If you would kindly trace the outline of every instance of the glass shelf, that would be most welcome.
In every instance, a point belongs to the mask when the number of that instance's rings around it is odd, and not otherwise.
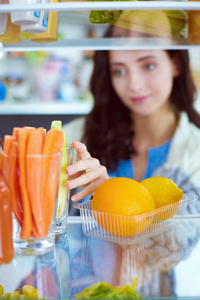
[[[49,103],[50,102],[42,103],[41,102],[30,104],[32,103],[18,103],[20,102],[12,103],[4,103],[0,104],[0,114],[3,115],[52,115],[56,114],[61,115],[84,115],[89,113],[92,108],[92,103],[90,102],[85,102],[76,101],[72,102],[68,102],[58,103],[59,102]]]
[[[191,10],[200,10],[200,3],[197,1],[189,1],[191,2],[183,1],[101,1],[69,1],[69,2],[42,4],[29,5],[28,10],[32,11],[33,10],[38,10],[61,11],[86,11],[95,9],[96,10],[127,10],[135,9],[139,10],[154,9],[158,10],[161,9],[178,10],[176,9]],[[20,5],[0,4],[0,12],[23,11],[27,11],[27,6],[28,5]]]
[[[199,47],[199,46],[192,43],[186,38],[179,38],[171,40],[163,38],[153,37],[147,38],[109,38],[105,38],[87,39],[89,38],[81,39],[76,39],[60,40],[56,42],[52,43],[33,43],[30,41],[23,41],[17,44],[6,44],[0,47],[0,51],[49,51],[66,49],[73,50],[115,50],[150,49],[187,49]]]
[[[83,50],[110,50],[114,49],[118,50],[145,49],[187,49],[199,47],[200,43],[200,28],[193,23],[193,15],[189,15],[192,9],[198,19],[200,14],[200,2],[194,1],[119,1],[91,1],[84,1],[82,2],[68,2],[45,4],[40,4],[40,8],[59,11],[58,18],[58,40],[50,43],[46,42],[33,42],[29,36],[22,34],[21,42],[14,44],[0,42],[0,51],[51,51],[56,49]],[[0,5],[0,12],[11,12],[15,10],[27,10],[27,6],[21,5],[10,5]],[[107,38],[103,37],[104,32],[113,24],[115,33],[112,38]],[[29,10],[37,9],[39,5],[29,5]],[[191,30],[195,31],[196,39],[191,39]],[[96,11],[101,12],[101,16],[94,19]],[[93,32],[91,36],[87,33]]]
[[[67,231],[56,237],[55,245],[55,249],[45,254],[38,256],[16,254],[11,263],[0,266],[0,274],[1,284],[4,288],[5,292],[11,292],[22,287],[26,284],[36,287],[41,295],[47,299],[76,299],[75,295],[82,292],[84,288],[87,288],[96,282],[103,281],[115,286],[130,285],[134,278],[138,276],[138,281],[136,290],[145,300],[200,300],[200,287],[199,283],[200,277],[200,217],[199,215],[194,218],[190,216],[184,216],[180,224],[166,232],[145,240],[131,247],[122,247],[115,243],[84,235],[82,229],[81,221],[80,217],[73,217],[69,216],[68,221]]]

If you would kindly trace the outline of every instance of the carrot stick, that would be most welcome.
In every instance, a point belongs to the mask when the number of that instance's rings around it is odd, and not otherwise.
[[[14,127],[13,130],[12,135],[18,142],[18,139],[20,132],[22,129],[22,127]]]
[[[23,217],[18,200],[18,191],[19,187],[17,178],[17,174],[18,154],[18,143],[15,141],[13,141],[10,146],[9,151],[9,177],[8,182],[10,190],[11,196],[12,205],[12,209],[18,222],[21,228],[22,225],[23,219]]]
[[[43,127],[38,127],[40,128],[35,129],[30,132],[30,135],[28,139],[27,150],[27,154],[30,155],[38,154],[42,154],[44,142],[45,142],[46,135]]]
[[[16,140],[15,137],[14,137],[11,135],[5,135],[4,138],[4,144],[3,149],[5,154],[8,154],[9,153],[9,149],[11,145],[12,142]]]
[[[35,237],[42,238],[45,236],[45,224],[44,203],[43,190],[45,186],[42,181],[43,177],[43,161],[41,156],[45,137],[44,129],[40,127],[31,131],[28,139],[27,150],[27,162],[26,166],[27,182],[27,187],[30,204],[33,216],[33,223],[36,228],[36,232],[32,229]],[[34,157],[32,156],[29,157],[29,155],[35,155]]]
[[[14,255],[13,238],[12,234],[13,230],[12,219],[11,204],[10,193],[4,177],[2,172],[3,164],[3,157],[2,159],[3,154],[1,152],[0,159],[1,163],[0,180],[0,229],[0,265],[4,263],[8,263],[9,262],[13,259]]]
[[[19,224],[21,227],[22,221],[22,212],[18,203],[18,197],[17,193],[18,189],[17,170],[17,158],[18,148],[17,143],[15,137],[14,137],[10,135],[5,135],[4,138],[4,152],[5,156],[4,161],[3,173],[6,180],[10,189],[12,205],[12,209]]]
[[[9,182],[9,156],[8,156],[11,145],[12,142],[16,140],[15,139],[13,136],[9,135],[5,135],[4,138],[3,148],[4,150],[5,155],[4,164],[3,175],[7,183]]]
[[[61,152],[62,150],[63,145],[64,141],[64,136],[63,132],[57,129],[52,129],[48,131],[47,134],[43,149],[43,153],[46,154],[51,154]]]
[[[20,180],[20,184],[21,196],[23,215],[23,223],[21,228],[20,237],[24,239],[28,239],[29,238],[31,234],[32,224],[32,215],[31,210],[30,203],[27,190],[27,183],[26,164],[25,157],[27,150],[27,144],[28,138],[32,129],[28,128],[24,128],[20,131],[19,138],[19,162]]]
[[[45,197],[45,202],[48,208],[48,211],[46,225],[46,233],[47,233],[53,217],[55,210],[56,206],[55,204],[58,187],[59,177],[59,168],[60,156],[55,153],[62,155],[61,154],[61,153],[64,141],[64,135],[62,131],[56,129],[52,129],[47,132],[47,134],[43,149],[43,153],[48,155],[48,158],[47,158],[45,171],[46,173],[45,177],[47,181],[47,185],[45,191],[46,192]],[[56,155],[51,155],[54,154]]]
[[[0,152],[0,171],[2,172],[3,171],[4,161],[4,156],[3,152]]]

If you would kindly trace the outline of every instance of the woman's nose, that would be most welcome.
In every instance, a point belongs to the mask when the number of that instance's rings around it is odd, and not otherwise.
[[[134,71],[133,71],[129,73],[129,89],[135,91],[139,90],[143,87],[144,83],[144,78],[140,72]]]

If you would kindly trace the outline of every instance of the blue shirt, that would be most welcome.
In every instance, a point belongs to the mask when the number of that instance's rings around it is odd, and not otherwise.
[[[154,171],[158,168],[162,166],[167,161],[167,157],[168,155],[171,142],[171,140],[169,140],[169,141],[157,147],[150,148],[148,151],[148,162],[147,166],[146,171],[142,180],[151,177]],[[132,161],[133,160],[121,160],[118,167],[116,171],[112,172],[108,172],[109,177],[126,177],[134,179],[134,165]]]

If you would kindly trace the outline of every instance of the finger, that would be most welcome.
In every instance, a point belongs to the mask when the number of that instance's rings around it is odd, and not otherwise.
[[[86,185],[99,178],[102,178],[102,181],[104,181],[109,178],[108,177],[107,172],[105,167],[100,165],[99,167],[89,172],[85,173],[82,175],[72,180],[67,181],[66,185],[68,189],[76,188],[80,186],[82,186]]]
[[[89,157],[90,158],[80,160],[75,163],[76,164],[71,165],[66,168],[66,172],[68,175],[72,175],[78,172],[82,171],[86,171],[86,172],[91,170],[94,169],[98,168],[99,165],[100,167],[100,163],[98,159]]]
[[[90,157],[90,153],[87,150],[87,149],[86,145],[82,143],[79,141],[73,141],[72,143],[74,147],[77,151],[77,160],[86,159]]]
[[[92,182],[81,191],[72,196],[71,199],[73,201],[77,201],[82,199],[94,193],[96,190],[105,180],[104,180],[101,178],[97,180]]]

